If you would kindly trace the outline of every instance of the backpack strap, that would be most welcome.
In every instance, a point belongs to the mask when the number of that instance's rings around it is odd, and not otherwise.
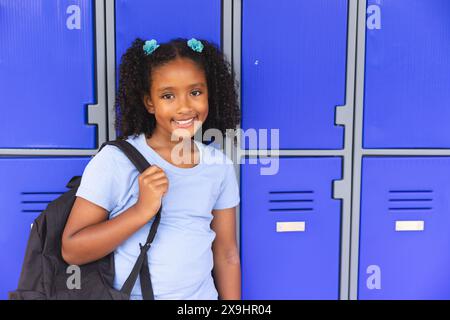
[[[147,161],[137,149],[131,144],[124,140],[116,140],[112,141],[108,141],[103,143],[99,149],[97,153],[101,151],[106,145],[111,145],[115,146],[121,150],[135,166],[140,173],[146,170],[150,165]],[[66,187],[70,189],[80,186],[82,176],[75,176],[67,183]]]
[[[129,159],[135,166],[140,173],[141,173],[147,169],[150,165],[146,159],[144,157],[133,145],[128,142],[124,140],[117,140],[113,141],[108,141],[102,144],[98,152],[99,152],[107,145],[111,145],[115,146],[121,150]]]
[[[148,263],[148,258],[147,253],[150,248],[157,231],[160,222],[162,206],[161,206],[156,215],[145,244],[144,245],[140,244],[140,248],[141,250],[136,262],[129,276],[123,285],[120,291],[130,296],[139,274],[142,294],[144,300],[154,300],[154,297]],[[129,159],[135,166],[140,173],[144,172],[150,165],[141,153],[131,144],[124,140],[116,140],[103,143],[98,152],[106,145],[112,145],[118,147]]]

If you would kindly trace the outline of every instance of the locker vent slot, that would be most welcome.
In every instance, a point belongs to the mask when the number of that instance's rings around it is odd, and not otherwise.
[[[314,202],[313,195],[315,191],[309,190],[294,191],[286,190],[282,190],[280,191],[269,191],[269,211],[276,212],[308,212],[313,211],[312,203]],[[285,205],[282,207],[280,206]]]
[[[423,202],[432,201],[432,199],[389,199],[390,202],[409,202],[407,201],[412,202]]]
[[[390,190],[389,193],[433,193],[433,191],[431,190]]]
[[[423,189],[419,189],[415,190],[389,190],[389,194],[388,201],[389,202],[388,209],[393,212],[422,211],[428,211],[433,209],[432,205],[433,199],[433,190]]]
[[[389,208],[389,210],[396,211],[414,210],[430,210],[433,208],[431,207],[406,207],[404,208],[398,207],[394,208]]]
[[[56,199],[56,198],[65,193],[66,192],[21,192],[21,212],[30,213],[40,213],[45,210],[49,203]]]

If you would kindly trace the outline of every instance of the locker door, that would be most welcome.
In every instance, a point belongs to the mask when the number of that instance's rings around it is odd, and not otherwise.
[[[184,37],[189,39],[193,37],[200,38],[204,38],[209,41],[212,41],[220,45],[221,33],[221,0],[193,0],[188,2],[181,0],[168,1],[160,0],[149,1],[147,0],[115,0],[116,21],[116,62],[118,67],[120,63],[120,59],[135,38],[140,37],[145,40],[153,38],[158,40],[158,42],[165,42],[177,37]],[[168,14],[157,14],[166,12]]]
[[[385,157],[375,158],[367,157],[363,159],[362,172],[361,213],[360,228],[359,299],[450,299],[450,253],[448,249],[450,242],[450,206],[449,202],[450,186],[450,157]]]
[[[347,17],[348,1],[308,0],[288,1],[290,0],[274,1],[244,0],[242,14],[242,129],[279,129],[280,147],[274,145],[271,149],[343,149],[343,127],[335,125],[335,107],[345,104],[346,57],[347,39]]]
[[[74,175],[81,175],[90,158],[86,157],[48,158],[32,158],[2,157],[0,161],[0,193],[2,201],[0,203],[0,299],[7,299],[7,293],[17,288],[28,238],[34,219],[47,207],[48,203],[55,199],[68,190],[65,186]]]
[[[0,103],[0,148],[48,148],[52,149],[65,148],[89,149],[96,147],[96,126],[87,124],[87,105],[95,103],[94,54],[94,32],[93,15],[94,9],[92,0],[0,0],[0,87],[0,95],[3,99]]]
[[[341,206],[339,200],[332,199],[332,180],[341,179],[342,159],[338,157],[312,158],[279,158],[279,172],[275,175],[261,175],[262,165],[247,162],[241,166],[241,203],[240,207],[241,229],[242,299],[339,299],[339,271]]]
[[[364,130],[363,147],[368,148],[450,148],[450,127],[448,123],[450,112],[450,0],[424,0],[408,1],[386,0],[369,0],[367,10],[364,112]]]
[[[161,0],[115,0],[115,22],[116,36],[115,40],[116,48],[116,86],[118,83],[120,59],[135,38],[139,37],[144,40],[155,39],[159,42],[165,42],[177,37],[205,39],[214,42],[220,46],[221,42],[221,0],[192,0],[188,1],[180,0],[173,0],[169,1]],[[121,133],[116,132],[117,136]]]

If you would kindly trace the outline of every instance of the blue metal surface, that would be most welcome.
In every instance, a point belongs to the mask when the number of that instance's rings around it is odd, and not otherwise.
[[[361,212],[360,228],[359,299],[450,299],[450,253],[449,249],[450,239],[450,204],[448,198],[450,191],[450,157],[368,157],[363,159],[362,174]],[[424,221],[424,231],[395,231],[395,221]],[[378,288],[374,286],[374,268],[377,268]]]
[[[87,124],[87,105],[95,102],[94,48],[94,10],[92,0],[0,0],[0,113],[0,148],[74,148],[87,149],[96,147],[96,126]]]
[[[163,0],[155,0],[151,1],[145,0],[116,0],[115,6],[116,16],[116,86],[118,83],[120,61],[123,55],[134,40],[139,37],[144,40],[155,39],[159,42],[165,42],[177,37],[204,39],[216,43],[220,48],[221,44],[221,25],[222,1],[218,0],[192,0],[188,1],[180,0],[167,1]],[[164,12],[168,14],[156,14]],[[116,135],[120,135],[119,131]]]
[[[277,175],[261,175],[259,170],[267,165],[247,163],[241,166],[241,204],[240,209],[241,225],[242,299],[339,299],[339,273],[341,205],[339,200],[332,199],[332,181],[341,178],[342,159],[338,157],[327,157],[325,158],[280,158],[279,169]],[[290,222],[293,221],[305,221],[305,232],[276,232],[276,222]]]
[[[118,66],[120,62],[120,58],[136,37],[140,37],[145,40],[155,38],[159,42],[164,42],[176,37],[195,38],[203,38],[209,41],[213,41],[220,46],[221,42],[221,0],[193,0],[189,1],[177,0],[170,1],[158,0],[115,0],[116,24],[116,62]]]
[[[290,1],[286,0],[276,1],[245,0],[243,2],[242,39],[242,128],[247,129],[280,129],[280,149],[343,149],[343,127],[335,125],[335,110],[336,106],[345,104],[347,28],[347,17],[348,5],[347,1],[309,0]]]
[[[81,175],[90,158],[82,157],[52,158],[31,158],[5,157],[0,159],[0,193],[2,201],[0,201],[0,249],[0,295],[0,299],[7,299],[7,292],[17,289],[17,287],[29,234],[33,221],[47,206],[49,202],[55,199],[67,190],[65,186],[74,175]]]
[[[363,147],[370,148],[450,148],[450,128],[448,121],[450,114],[450,0],[421,0],[409,1],[387,0],[368,0],[369,16],[366,38],[365,85],[364,110],[364,132]],[[379,12],[379,28],[374,28],[373,19]]]
[[[188,1],[180,0],[167,1],[163,0],[115,0],[116,26],[116,80],[118,84],[120,59],[135,38],[139,37],[144,40],[155,39],[159,42],[165,42],[178,37],[204,39],[216,43],[220,48],[221,44],[221,17],[222,5],[220,0],[192,0]],[[117,131],[117,135],[121,134]]]

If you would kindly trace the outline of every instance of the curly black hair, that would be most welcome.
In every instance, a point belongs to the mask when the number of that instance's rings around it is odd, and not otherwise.
[[[143,49],[145,43],[142,39],[138,38],[133,41],[131,46],[121,58],[119,81],[119,86],[116,99],[116,118],[115,127],[120,133],[117,139],[125,139],[129,136],[144,133],[148,139],[151,136],[156,124],[155,116],[148,112],[143,102],[144,95],[149,93],[151,86],[151,79],[152,69],[167,63],[177,58],[188,58],[195,62],[205,73],[207,82],[209,111],[208,116],[202,126],[202,138],[204,132],[211,128],[220,130],[225,138],[226,129],[235,129],[240,120],[240,110],[238,105],[237,88],[238,84],[235,79],[235,75],[229,63],[219,48],[214,43],[199,39],[205,47],[201,53],[192,50],[187,44],[187,39],[177,38],[162,44],[150,55],[146,55]]]

